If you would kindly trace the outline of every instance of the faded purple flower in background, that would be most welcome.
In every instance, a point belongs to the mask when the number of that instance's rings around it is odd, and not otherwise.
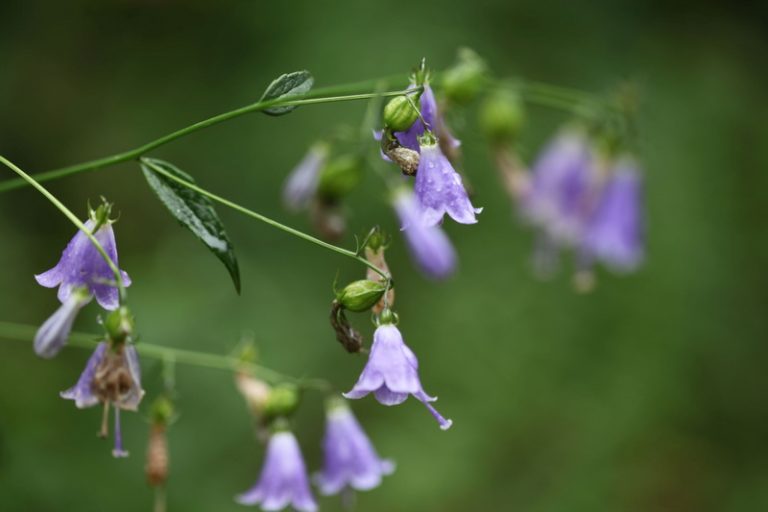
[[[138,357],[134,346],[122,344],[112,346],[107,342],[100,342],[89,359],[75,386],[59,394],[62,398],[74,400],[77,408],[86,408],[102,403],[105,409],[100,435],[105,438],[108,434],[107,413],[111,404],[115,409],[115,424],[113,457],[125,457],[129,454],[123,448],[120,424],[120,409],[136,411],[144,395],[142,387]]]
[[[394,464],[388,460],[381,459],[349,407],[340,400],[329,408],[327,415],[326,429],[323,442],[324,460],[322,472],[317,475],[316,481],[323,495],[334,495],[347,488],[358,490],[370,490],[380,485],[383,476],[391,474],[394,470]]]
[[[317,189],[321,171],[326,161],[328,154],[328,148],[325,144],[319,143],[312,146],[305,156],[291,172],[285,183],[283,191],[283,201],[287,208],[293,211],[299,211],[306,208],[309,204]]]
[[[89,239],[82,231],[78,230],[63,252],[61,258],[55,267],[34,277],[40,285],[50,288],[58,286],[58,298],[60,302],[65,303],[75,288],[85,287],[95,296],[97,301],[104,309],[113,310],[119,306],[119,291],[113,284],[115,276],[107,263]],[[108,220],[101,225],[94,235],[112,261],[117,265],[118,261],[117,251],[114,233],[111,225]],[[126,287],[130,285],[130,279],[127,273],[121,271],[123,282]],[[94,220],[89,220],[84,224],[88,230],[92,230],[96,224]]]
[[[390,406],[402,403],[411,395],[423,403],[438,422],[443,430],[450,428],[452,421],[443,417],[430,403],[436,400],[436,397],[431,397],[423,390],[418,374],[418,361],[413,352],[405,345],[402,335],[394,324],[383,324],[376,329],[368,361],[353,389],[342,395],[349,399],[357,399],[365,397],[372,392],[377,400],[382,404]]]
[[[44,358],[51,358],[58,354],[66,343],[77,315],[82,308],[89,303],[92,297],[86,288],[76,288],[52,316],[46,320],[36,333],[34,340],[34,349],[37,355]]]
[[[595,209],[590,219],[583,239],[582,250],[588,259],[597,259],[616,271],[633,271],[641,262],[644,255],[644,243],[642,201],[642,180],[636,165],[630,158],[624,158],[617,163],[605,184]]]
[[[421,156],[416,177],[414,189],[422,210],[422,221],[428,225],[434,225],[442,221],[443,217],[446,213],[457,222],[465,224],[470,224],[478,222],[474,214],[482,212],[482,208],[474,208],[469,199],[460,176],[455,170],[436,144],[428,144],[421,147]]]
[[[444,278],[453,273],[456,267],[456,253],[449,239],[440,227],[423,225],[420,208],[414,195],[407,188],[396,193],[394,200],[394,207],[400,219],[402,227],[410,252],[420,268],[426,275],[438,279]]]
[[[523,216],[529,221],[546,231],[554,241],[572,245],[581,233],[588,210],[591,186],[594,179],[592,151],[587,140],[579,132],[567,131],[557,136],[543,151],[533,166],[531,186],[522,200],[521,208]]]
[[[313,512],[317,510],[317,505],[310,491],[306,467],[297,441],[294,435],[288,431],[281,431],[273,433],[269,440],[264,464],[258,481],[255,486],[243,494],[236,497],[237,502],[246,505],[259,505],[263,510],[272,511],[280,510],[290,505],[295,509],[302,512]]]

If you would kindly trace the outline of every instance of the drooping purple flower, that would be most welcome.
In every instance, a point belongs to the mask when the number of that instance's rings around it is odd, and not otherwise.
[[[37,355],[44,358],[52,358],[61,350],[66,343],[76,316],[79,312],[92,298],[87,289],[77,287],[59,308],[43,324],[36,333],[34,340],[34,349]]]
[[[532,168],[533,175],[531,185],[526,194],[522,199],[521,212],[526,219],[546,231],[553,240],[567,244],[573,244],[581,234],[588,210],[594,178],[592,153],[588,143],[582,135],[576,132],[568,131],[557,136],[543,151]]]
[[[439,226],[428,226],[423,223],[419,206],[415,197],[410,191],[404,189],[396,194],[394,200],[394,207],[400,219],[403,232],[406,238],[410,252],[421,270],[430,277],[437,279],[446,278],[454,272],[457,260],[455,251],[447,236]]]
[[[429,84],[425,82],[423,91],[419,101],[419,109],[423,120],[418,118],[408,130],[400,132],[394,132],[394,136],[402,146],[415,151],[420,151],[419,139],[428,129],[435,133],[440,138],[445,140],[441,141],[449,148],[457,149],[461,143],[452,133],[445,123],[442,113],[439,110],[435,96]],[[410,87],[414,88],[415,84]]]
[[[273,434],[269,440],[264,464],[258,482],[249,490],[243,494],[236,497],[236,501],[244,505],[259,505],[263,510],[270,511],[282,510],[290,505],[296,510],[303,512],[313,512],[317,510],[317,505],[310,490],[306,468],[298,443],[294,435],[288,431],[280,431]]]
[[[293,211],[299,211],[306,208],[309,204],[317,189],[319,181],[320,173],[326,161],[328,154],[328,147],[324,144],[319,143],[312,146],[304,157],[292,171],[286,180],[283,191],[283,200],[286,207]]]
[[[436,144],[423,144],[421,148],[421,154],[414,189],[422,210],[422,220],[427,225],[435,225],[442,221],[443,217],[446,213],[457,222],[464,224],[472,224],[477,222],[475,214],[482,212],[482,208],[474,208],[468,197],[460,176],[455,170]]]
[[[431,397],[423,390],[418,374],[418,362],[416,356],[406,345],[400,332],[394,324],[382,324],[376,329],[368,361],[353,389],[342,395],[349,399],[360,399],[373,392],[375,397],[381,404],[390,406],[402,403],[411,395],[423,403],[438,422],[443,430],[450,428],[452,421],[443,417],[430,403],[436,400],[436,397]]]
[[[120,422],[120,409],[136,411],[144,395],[144,391],[141,386],[140,368],[137,354],[134,346],[122,343],[116,344],[101,341],[89,359],[75,386],[59,394],[63,398],[73,400],[78,408],[87,408],[101,403],[105,406],[100,435],[105,438],[108,434],[108,412],[110,405],[115,409],[115,446],[113,450],[113,457],[125,457],[129,454],[123,449]]]
[[[60,302],[65,303],[75,288],[86,287],[104,309],[113,310],[119,306],[119,293],[114,283],[115,277],[109,266],[89,239],[82,231],[78,231],[69,243],[63,252],[61,258],[55,267],[35,277],[39,284],[49,288],[58,287],[58,298]],[[112,261],[117,265],[118,259],[114,232],[109,220],[101,225],[94,235]],[[131,282],[127,273],[120,271],[125,287],[129,286]],[[85,227],[91,231],[97,223],[91,219],[85,223]]]
[[[625,158],[617,163],[604,186],[595,209],[590,219],[584,236],[582,249],[587,257],[596,258],[617,271],[632,271],[641,263],[644,256],[644,235],[642,195],[642,180],[636,165],[632,160]]]
[[[324,460],[322,472],[317,475],[316,481],[323,495],[334,495],[347,488],[358,490],[369,490],[379,486],[383,476],[391,474],[394,470],[394,462],[380,458],[372,444],[348,406],[342,403],[336,403],[327,412],[326,430],[323,442]]]

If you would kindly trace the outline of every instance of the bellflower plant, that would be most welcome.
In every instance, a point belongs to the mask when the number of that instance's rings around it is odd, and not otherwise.
[[[422,387],[418,374],[418,362],[416,356],[404,342],[402,335],[393,323],[383,323],[376,329],[368,361],[353,389],[342,395],[349,399],[360,399],[372,393],[381,404],[389,406],[401,404],[411,395],[424,404],[439,423],[441,429],[446,430],[452,425],[452,421],[443,417],[430,403],[437,399],[426,394]],[[394,314],[385,311],[381,317],[383,322]]]
[[[269,440],[264,464],[258,482],[249,490],[235,499],[242,505],[259,505],[263,510],[270,511],[282,510],[290,505],[296,510],[303,512],[314,512],[318,508],[310,489],[306,468],[296,437],[289,431],[279,431],[272,434]]]
[[[428,276],[437,279],[442,279],[447,277],[455,271],[457,259],[455,250],[447,236],[439,226],[423,224],[420,207],[413,193],[404,188],[395,193],[394,199],[394,207],[400,219],[401,225],[411,254],[421,270]]]
[[[522,201],[521,209],[525,218],[547,232],[554,241],[570,244],[577,240],[583,227],[592,176],[592,160],[591,150],[585,138],[580,133],[568,131],[557,136],[543,151],[533,166],[531,184]]]
[[[119,305],[119,291],[113,284],[115,277],[108,264],[89,239],[82,231],[78,231],[68,244],[56,266],[46,272],[34,276],[39,284],[49,288],[58,287],[58,299],[64,304],[75,288],[86,287],[95,297],[100,306],[108,310],[115,310]],[[85,224],[102,246],[111,260],[117,265],[118,259],[116,243],[111,221],[107,219],[109,208],[100,207],[96,212],[91,212],[91,217]],[[131,283],[127,272],[121,271],[122,281],[127,288]]]
[[[73,400],[78,408],[87,408],[102,403],[105,411],[100,434],[103,438],[108,435],[107,414],[110,404],[115,408],[115,447],[112,454],[116,457],[124,457],[129,454],[123,450],[120,422],[120,409],[136,411],[144,395],[144,391],[141,386],[140,368],[137,354],[134,346],[123,343],[101,342],[90,357],[75,386],[60,393],[62,398]]]
[[[457,222],[464,224],[472,224],[477,222],[475,214],[482,212],[482,208],[474,208],[469,198],[459,175],[442,152],[432,136],[428,133],[422,141],[421,148],[421,154],[414,189],[422,209],[422,222],[427,225],[434,225],[440,223],[446,213]]]
[[[92,297],[86,288],[80,287],[74,289],[69,296],[53,315],[46,320],[36,333],[34,340],[34,349],[37,355],[44,358],[51,358],[58,354],[66,343],[76,317],[81,309],[90,302]]]
[[[317,475],[316,480],[322,495],[334,495],[347,488],[358,490],[370,490],[380,485],[383,476],[391,474],[394,470],[394,464],[388,460],[381,459],[349,407],[340,400],[335,400],[328,406],[325,436],[323,441],[324,461],[322,472]]]
[[[309,204],[317,189],[319,183],[321,171],[328,157],[328,147],[322,143],[317,143],[311,147],[305,156],[293,170],[288,177],[285,184],[283,192],[283,200],[286,207],[293,211],[298,211],[306,208]]]
[[[588,259],[597,259],[616,271],[632,271],[641,263],[644,253],[643,218],[642,207],[642,181],[636,163],[627,157],[619,160],[604,186],[598,203],[590,219],[584,236],[582,249]]]

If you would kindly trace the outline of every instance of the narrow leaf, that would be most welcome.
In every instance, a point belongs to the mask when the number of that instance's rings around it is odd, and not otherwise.
[[[281,75],[268,86],[260,100],[263,101],[283,99],[293,96],[305,94],[311,89],[314,83],[314,79],[309,71],[303,70]],[[274,106],[262,111],[269,115],[278,116],[286,114],[294,110],[297,106]]]
[[[232,279],[237,292],[240,293],[241,286],[238,263],[231,243],[210,199],[188,188],[156,171],[153,167],[160,169],[187,182],[195,183],[193,178],[170,163],[155,159],[144,158],[141,163],[142,171],[149,185],[169,211],[180,224],[186,227],[212,251],[222,262],[226,267]]]

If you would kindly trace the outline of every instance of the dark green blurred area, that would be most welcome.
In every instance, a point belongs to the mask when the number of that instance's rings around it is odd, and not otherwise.
[[[353,405],[380,453],[397,461],[399,469],[377,490],[359,495],[358,510],[681,511],[768,510],[768,321],[766,317],[768,118],[768,19],[764,5],[645,2],[319,2],[86,0],[66,2],[12,1],[0,4],[0,153],[32,173],[125,150],[197,120],[255,101],[272,78],[292,69],[311,69],[319,87],[407,72],[424,55],[436,69],[449,65],[461,44],[477,49],[496,72],[602,92],[630,77],[642,90],[641,155],[647,179],[650,258],[639,273],[625,278],[601,273],[596,291],[585,297],[572,292],[567,271],[551,282],[536,281],[528,264],[533,236],[514,221],[470,109],[455,124],[465,148],[465,166],[484,211],[477,226],[446,226],[461,255],[461,273],[442,285],[426,281],[414,270],[399,237],[388,258],[398,282],[398,308],[406,340],[420,357],[422,382],[455,426],[444,433],[414,400],[386,409],[370,398]],[[341,351],[326,322],[336,270],[345,279],[357,279],[363,270],[352,262],[220,208],[241,260],[244,294],[236,297],[223,266],[157,204],[134,163],[50,183],[51,191],[83,216],[87,200],[107,195],[122,216],[116,227],[122,266],[133,275],[130,299],[144,341],[220,353],[232,351],[244,330],[254,331],[264,363],[289,374],[327,377],[341,389],[350,388],[364,362]],[[123,416],[129,460],[112,460],[109,445],[96,439],[100,410],[79,411],[57,393],[75,382],[88,354],[72,347],[50,362],[35,357],[29,344],[0,340],[0,510],[150,511],[153,496],[143,479],[143,457],[148,429],[145,413]],[[247,116],[195,134],[151,153],[193,174],[204,187],[292,225],[308,229],[307,219],[285,213],[278,202],[281,182],[309,145],[338,123],[359,124],[365,103],[303,107],[286,117]],[[180,418],[170,431],[172,473],[168,490],[170,511],[241,510],[231,498],[254,483],[263,457],[243,402],[227,373],[182,366],[177,369]],[[0,320],[39,324],[57,307],[55,292],[37,286],[32,275],[51,267],[75,229],[36,192],[26,189],[0,195]],[[374,223],[398,229],[375,176],[370,174],[349,204],[351,233],[362,233]],[[321,397],[309,393],[297,419],[297,432],[310,468],[320,467]],[[532,107],[522,142],[530,157],[566,117],[561,113]],[[143,360],[149,401],[161,387],[159,364]],[[78,320],[79,331],[98,332],[93,305]],[[341,510],[337,498],[321,500],[322,510]],[[370,339],[368,320],[359,314],[354,320]]]

